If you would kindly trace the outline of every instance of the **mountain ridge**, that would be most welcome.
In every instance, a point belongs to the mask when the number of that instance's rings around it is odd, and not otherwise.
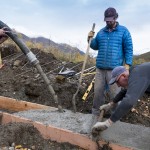
[[[57,43],[47,38],[41,36],[39,37],[32,37],[32,38],[25,35],[26,34],[20,33],[19,34],[21,35],[21,39],[25,42],[29,41],[35,43],[42,43],[44,47],[46,47],[51,46],[56,48],[66,53],[70,53],[68,52],[75,53],[80,53],[82,55],[86,54],[81,50],[76,47],[71,46],[65,43]]]

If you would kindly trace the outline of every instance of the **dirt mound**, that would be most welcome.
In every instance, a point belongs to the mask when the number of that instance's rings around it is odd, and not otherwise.
[[[11,123],[4,125],[0,125],[0,149],[3,147],[7,148],[7,149],[12,147],[15,143],[16,147],[17,145],[21,145],[25,150],[25,148],[37,150],[71,150],[69,149],[78,150],[82,150],[81,148],[74,146],[73,146],[68,143],[66,143],[60,144],[54,141],[47,140],[43,139],[39,132],[34,126],[30,124],[18,123]]]

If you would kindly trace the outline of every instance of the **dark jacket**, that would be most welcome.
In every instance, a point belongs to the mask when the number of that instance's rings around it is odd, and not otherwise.
[[[131,69],[129,75],[128,86],[127,90],[121,90],[116,96],[113,101],[116,103],[121,100],[121,102],[118,106],[114,112],[111,116],[110,119],[114,122],[118,121],[121,118],[137,103],[138,99],[140,99],[144,94],[144,93],[148,91],[150,87],[150,62],[146,63],[144,63],[136,66]]]
[[[91,42],[91,43],[90,47],[95,50],[98,50],[98,53],[96,61],[96,67],[100,69],[113,69],[117,66],[122,66],[124,62],[129,65],[132,65],[133,49],[132,41],[131,36],[127,28],[118,24],[117,24],[116,28],[111,32],[109,32],[107,26],[103,28],[98,32],[96,36]]]

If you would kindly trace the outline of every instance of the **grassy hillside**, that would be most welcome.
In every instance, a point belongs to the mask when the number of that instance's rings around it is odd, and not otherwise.
[[[134,56],[133,61],[134,64],[140,64],[146,62],[150,62],[150,52],[145,53],[140,55]]]
[[[49,53],[49,52],[51,53],[58,59],[65,61],[79,62],[83,61],[85,57],[83,51],[82,51],[75,47],[73,47],[67,44],[63,43],[56,43],[53,41],[49,39],[43,37],[31,38],[21,33],[18,33],[18,37],[23,40],[23,41],[30,49],[33,48],[41,49],[43,51]],[[133,58],[133,65],[138,64],[140,64],[146,62],[150,62],[150,50],[149,52],[139,55],[135,55]],[[9,38],[3,45],[14,45],[14,42]],[[89,56],[89,60],[91,60],[87,62],[94,64],[95,64],[95,58]]]
[[[77,48],[78,47],[73,47],[67,44],[63,43],[56,43],[49,39],[43,37],[31,38],[21,33],[18,33],[18,37],[22,40],[29,49],[31,49],[33,48],[41,50],[47,53],[51,53],[59,60],[63,61],[67,61],[77,63],[75,62],[80,62],[84,61],[85,57],[85,53]],[[4,42],[4,43],[0,45],[1,48],[1,45],[3,50],[3,47],[9,47],[9,45],[11,45],[16,46],[16,47],[18,51],[20,50],[13,41],[12,41],[10,37],[9,39]],[[89,56],[88,61],[89,64],[95,64],[95,59],[93,57]]]
[[[20,34],[20,38],[25,42],[30,42],[36,44],[34,43],[38,43],[40,44],[44,47],[47,48],[45,47],[50,47],[57,48],[59,50],[64,52],[65,53],[81,53],[79,54],[84,55],[84,53],[82,51],[75,47],[73,47],[67,44],[63,43],[57,43],[51,40],[44,37],[31,38],[21,33]]]

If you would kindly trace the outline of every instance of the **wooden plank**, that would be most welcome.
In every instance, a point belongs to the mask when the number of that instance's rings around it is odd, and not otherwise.
[[[55,127],[50,125],[45,125],[39,122],[17,116],[11,114],[5,113],[3,113],[2,122],[2,124],[5,124],[11,122],[17,122],[30,123],[34,125],[34,127],[36,127],[43,137],[43,138],[53,140],[51,141],[56,141],[60,143],[67,142],[73,145],[76,145],[87,150],[97,150],[97,144],[89,138],[89,137],[82,134],[72,132],[72,131]],[[131,148],[125,147],[114,143],[110,143],[109,146],[114,150],[134,150]],[[102,145],[107,143],[104,141],[99,141],[99,144]]]
[[[21,111],[33,109],[46,109],[53,110],[57,110],[57,108],[43,105],[29,102],[18,100],[6,97],[0,96],[0,109],[5,109],[11,111]]]

